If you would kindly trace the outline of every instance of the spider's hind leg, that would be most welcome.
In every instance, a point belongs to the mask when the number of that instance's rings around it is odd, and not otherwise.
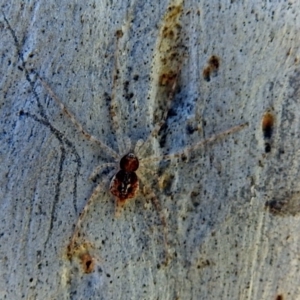
[[[147,194],[151,201],[154,207],[155,208],[160,219],[161,226],[163,227],[163,233],[164,247],[164,256],[163,265],[167,266],[169,263],[171,259],[171,255],[169,249],[168,234],[166,217],[161,205],[159,198],[156,195],[152,188],[147,184],[147,180],[143,176],[139,174],[139,177],[141,181],[144,188],[144,193]]]

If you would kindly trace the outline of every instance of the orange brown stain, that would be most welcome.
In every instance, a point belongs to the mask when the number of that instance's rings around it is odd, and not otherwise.
[[[182,3],[178,5],[173,5],[168,8],[166,13],[163,19],[160,33],[158,50],[159,56],[159,66],[158,71],[160,75],[159,78],[159,84],[162,86],[171,87],[175,80],[179,70],[183,56],[182,39],[181,33],[182,27],[180,20],[183,10]]]
[[[211,67],[209,66],[205,68],[204,68],[203,72],[203,76],[206,81],[210,81],[211,71],[212,73]]]
[[[83,254],[79,256],[80,262],[82,266],[83,270],[83,272],[87,274],[92,273],[95,269],[95,259],[87,252],[88,253],[83,253]]]
[[[176,80],[177,74],[176,74],[172,71],[168,72],[170,73],[164,73],[160,76],[159,83],[160,85],[165,86],[172,86],[175,80]]]
[[[274,125],[275,121],[275,119],[272,113],[270,112],[266,112],[268,113],[265,113],[262,119],[262,129],[264,137],[265,138],[271,138]]]
[[[208,62],[210,66],[213,69],[211,70],[215,70],[215,71],[219,69],[220,63],[220,58],[215,55],[212,55],[209,60]]]
[[[202,73],[205,80],[209,82],[211,78],[211,74],[217,72],[220,66],[220,58],[218,56],[214,55],[213,55],[209,58],[208,63],[208,65],[204,68]]]
[[[87,274],[92,273],[95,269],[96,263],[96,259],[90,254],[90,250],[93,248],[91,244],[86,242],[82,242],[84,243],[73,245],[69,247],[68,246],[67,256],[70,261],[74,259],[74,258],[79,260],[79,264],[81,265],[83,273]]]

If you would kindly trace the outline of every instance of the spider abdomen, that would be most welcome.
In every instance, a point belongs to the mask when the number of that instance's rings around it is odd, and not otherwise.
[[[110,185],[110,191],[120,202],[124,201],[128,199],[134,198],[139,188],[139,181],[137,176],[135,172],[128,172],[123,170],[119,170],[116,175],[112,178]]]

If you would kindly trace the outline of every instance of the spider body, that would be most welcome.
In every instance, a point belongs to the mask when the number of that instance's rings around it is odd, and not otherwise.
[[[139,189],[139,180],[135,172],[139,166],[139,161],[136,155],[131,152],[122,157],[120,161],[120,169],[112,179],[110,185],[110,191],[112,195],[116,197],[116,214],[119,215],[120,209],[125,203],[127,199],[131,199],[135,197]]]

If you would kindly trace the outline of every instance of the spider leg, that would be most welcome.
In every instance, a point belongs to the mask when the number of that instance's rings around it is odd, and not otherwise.
[[[130,152],[132,148],[132,144],[130,138],[126,136],[124,136],[124,144],[125,148],[124,146],[124,152],[122,153],[126,154]]]
[[[126,202],[116,198],[115,201],[115,217],[118,218],[121,216],[121,213],[124,206]]]
[[[104,143],[86,131],[81,124],[77,121],[75,117],[66,107],[60,100],[56,95],[47,82],[36,73],[37,77],[38,77],[42,84],[49,94],[56,102],[64,113],[69,117],[72,122],[77,128],[84,136],[87,140],[97,143],[104,151],[116,159],[118,159],[119,155],[112,149]]]
[[[110,110],[110,114],[112,121],[113,128],[116,134],[116,137],[119,150],[119,153],[123,154],[125,153],[123,136],[119,122],[119,120],[121,120],[120,114],[120,110],[116,100],[116,90],[117,84],[119,77],[119,64],[118,59],[119,45],[119,41],[122,36],[123,36],[123,32],[121,30],[117,30],[115,36],[116,36],[116,40],[114,58],[114,70],[112,78],[112,90],[111,95]]]
[[[114,162],[104,163],[96,167],[93,171],[89,177],[89,180],[94,180],[101,170],[108,167],[115,167],[117,165],[117,161]]]
[[[149,185],[146,184],[147,180],[142,176],[144,175],[139,174],[139,177],[142,183],[151,199],[151,201],[155,208],[156,209],[161,221],[161,223],[163,227],[163,233],[165,252],[165,258],[164,265],[168,265],[170,259],[170,255],[168,250],[169,246],[168,248],[167,228],[167,224],[165,215],[162,209],[162,207],[158,198],[154,192]]]
[[[216,134],[206,139],[202,140],[195,144],[179,151],[178,152],[165,155],[157,156],[151,156],[144,159],[139,160],[143,164],[145,164],[145,162],[155,161],[166,160],[179,157],[186,152],[194,151],[195,150],[209,143],[211,143],[225,136],[239,131],[248,126],[248,123],[244,123],[239,125],[238,125]]]
[[[136,143],[134,149],[134,153],[138,154],[139,152],[140,154],[140,149],[144,143],[145,142],[141,139],[139,139]]]
[[[69,243],[67,247],[67,253],[69,257],[71,257],[75,250],[79,247],[81,243],[78,243],[77,239],[80,238],[80,228],[83,221],[88,211],[91,204],[101,191],[104,191],[108,189],[106,187],[110,179],[110,178],[115,171],[116,170],[112,170],[106,177],[103,181],[96,186],[91,195],[84,206],[75,225],[75,227]]]

